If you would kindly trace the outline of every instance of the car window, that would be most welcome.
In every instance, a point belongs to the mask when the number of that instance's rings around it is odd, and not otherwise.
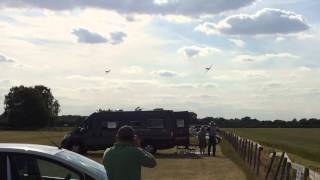
[[[176,126],[177,128],[181,128],[185,127],[185,120],[183,119],[177,119],[176,122]]]
[[[164,128],[164,120],[162,119],[148,119],[148,128]]]
[[[76,153],[69,151],[63,151],[56,154],[56,156],[57,156],[68,161],[68,162],[79,163],[77,164],[83,168],[81,169],[90,169],[90,171],[93,171],[95,175],[96,174],[102,176],[106,176],[106,172],[104,166],[90,159]]]
[[[26,155],[20,154],[15,154],[10,156],[11,162],[11,169],[12,179],[27,180],[31,180],[46,179],[50,178],[51,179],[64,179],[79,180],[82,178],[81,177],[80,173],[76,172],[75,171],[68,168],[59,163],[55,163],[54,161],[51,161],[33,156]]]
[[[117,128],[117,122],[115,121],[102,121],[102,128],[104,129],[108,128],[106,129],[113,129]]]
[[[144,127],[145,125],[146,124],[142,121],[130,121],[129,124],[130,126],[135,127]]]

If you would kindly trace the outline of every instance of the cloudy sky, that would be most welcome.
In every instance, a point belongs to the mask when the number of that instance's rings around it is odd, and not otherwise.
[[[88,115],[99,108],[133,110],[137,105],[146,110],[161,107],[167,109],[195,111],[199,117],[211,116],[231,118],[249,116],[261,119],[283,119],[320,117],[320,95],[320,1],[305,0],[157,0],[112,0],[0,0],[0,102],[0,113],[3,112],[4,95],[8,93],[10,87],[20,85],[30,86],[42,84],[51,88],[55,97],[59,100],[63,114],[75,114]],[[205,68],[213,65],[212,71],[205,72]],[[110,74],[104,73],[111,68]]]

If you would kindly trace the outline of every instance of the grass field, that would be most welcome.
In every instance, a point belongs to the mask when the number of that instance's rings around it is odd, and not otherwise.
[[[266,150],[280,149],[289,153],[291,160],[305,165],[313,168],[318,171],[320,170],[320,128],[294,128],[290,129],[278,128],[239,128],[237,129],[227,129],[228,131],[232,131],[241,136],[247,137],[256,141],[268,147]]]
[[[222,180],[226,180],[230,179],[237,180],[241,180],[250,179],[246,173],[228,158],[223,155],[219,146],[218,148],[217,157],[211,157],[195,158],[195,156],[179,156],[174,154],[175,149],[161,151],[156,155],[157,161],[157,167],[153,169],[143,168],[143,179],[152,180],[211,180],[215,179]],[[0,131],[0,143],[10,142],[11,143],[25,143],[42,144],[51,145],[48,139],[49,138],[53,141],[59,144],[62,138],[66,132],[62,131]],[[96,161],[101,163],[103,151],[99,151],[95,152],[89,152],[87,156],[92,159],[96,160]],[[223,146],[224,152],[230,152],[231,147]]]

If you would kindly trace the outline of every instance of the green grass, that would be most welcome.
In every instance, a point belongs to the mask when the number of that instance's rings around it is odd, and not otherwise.
[[[311,167],[316,170],[319,170],[320,166],[320,128],[291,128],[293,129],[285,128],[239,128],[235,129],[227,129],[228,131],[232,131],[241,136],[247,137],[256,141],[266,146],[265,150],[271,151],[275,149],[282,150],[288,152],[290,156],[291,160],[305,165]]]
[[[232,146],[228,143],[226,139],[223,139],[222,143],[221,141],[221,150],[224,155],[232,160],[236,165],[242,169],[245,174],[247,180],[252,180],[256,179],[256,178],[252,171],[250,170],[249,169],[243,160],[239,155],[240,154],[236,153]]]

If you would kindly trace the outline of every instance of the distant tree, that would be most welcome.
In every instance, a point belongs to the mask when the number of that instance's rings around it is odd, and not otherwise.
[[[16,87],[12,87],[9,92],[5,97],[5,102],[4,100],[5,108],[5,112],[9,125],[10,125],[16,128],[41,128],[52,124],[53,121],[57,116],[60,110],[60,106],[57,100],[53,96],[50,89],[44,86],[40,85],[39,86],[31,87],[20,86]]]

